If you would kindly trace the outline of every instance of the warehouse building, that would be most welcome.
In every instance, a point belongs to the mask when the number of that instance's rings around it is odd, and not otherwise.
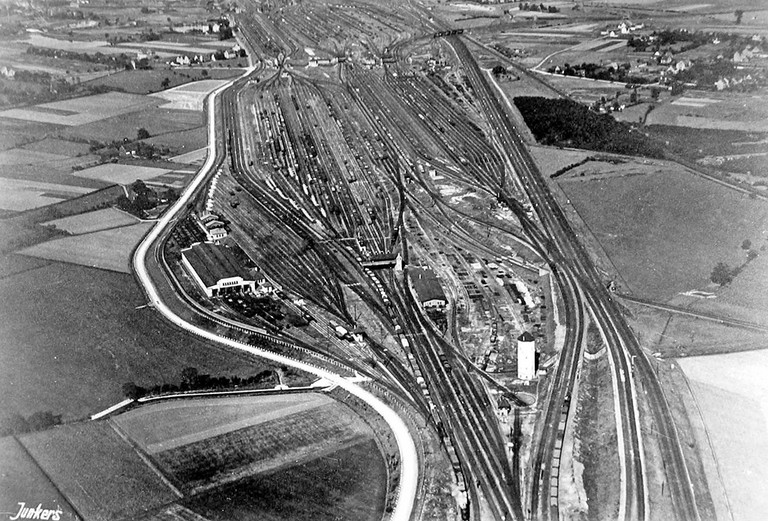
[[[257,284],[261,282],[255,276],[257,269],[245,269],[236,257],[231,248],[211,243],[206,241],[205,243],[197,243],[186,249],[182,250],[182,262],[191,276],[209,297],[235,292],[254,292]]]
[[[437,276],[433,270],[426,268],[409,268],[408,272],[413,290],[415,291],[419,301],[424,308],[440,308],[445,307],[447,303],[447,299]]]

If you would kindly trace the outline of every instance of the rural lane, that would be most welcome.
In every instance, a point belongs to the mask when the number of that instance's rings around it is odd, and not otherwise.
[[[395,411],[374,395],[339,375],[318,367],[217,335],[184,320],[173,312],[161,299],[146,267],[148,252],[161,233],[186,206],[198,188],[204,184],[208,173],[215,163],[216,153],[216,125],[215,102],[216,96],[233,84],[229,83],[212,92],[207,98],[208,122],[208,156],[203,167],[187,187],[176,202],[158,221],[136,249],[133,259],[133,268],[152,306],[170,321],[185,330],[205,339],[281,364],[287,365],[307,372],[329,381],[365,402],[386,421],[393,433],[400,453],[400,471],[399,490],[390,519],[394,521],[408,521],[411,516],[418,486],[418,458],[415,444],[407,426]]]

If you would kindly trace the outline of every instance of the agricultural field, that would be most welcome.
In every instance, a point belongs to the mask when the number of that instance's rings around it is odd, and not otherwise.
[[[114,163],[106,163],[76,172],[74,176],[90,179],[94,179],[111,184],[129,185],[137,180],[146,181],[160,176],[170,171],[169,169],[158,168],[128,164]]]
[[[681,167],[660,161],[650,172],[646,164],[641,171],[633,160],[625,164],[597,167],[598,163],[590,162],[571,171],[568,176],[558,178],[557,183],[587,227],[580,232],[595,236],[627,286],[619,289],[652,299],[669,300],[678,293],[710,288],[709,276],[714,266],[720,261],[736,267],[743,264],[746,252],[741,247],[743,240],[760,238],[768,223],[768,207],[765,203],[708,180],[700,178]]]
[[[647,125],[671,125],[705,129],[734,130],[758,132],[768,132],[768,107],[765,103],[766,91],[763,89],[759,92],[738,94],[713,92],[699,93],[692,93],[686,92],[683,96],[674,98],[668,103],[663,103],[659,105],[650,112],[646,121]]]
[[[147,130],[151,136],[155,136],[161,141],[164,135],[204,126],[204,114],[158,108],[164,101],[151,96],[146,96],[146,99],[151,101],[151,107],[143,106],[138,110],[112,117],[102,119],[60,131],[60,136],[65,139],[95,141],[103,143],[111,141],[121,141],[126,138],[130,140],[136,140],[139,127]]]
[[[41,182],[12,179],[0,177],[0,208],[5,210],[22,211],[45,206],[69,198],[89,193],[92,189],[76,186]]]
[[[725,510],[718,501],[718,518],[731,518],[735,521],[759,520],[768,507],[768,497],[763,493],[765,484],[768,480],[768,428],[768,387],[765,376],[765,369],[768,365],[768,351],[758,351],[681,359],[678,362],[689,382],[694,398],[696,408],[688,413],[702,418],[704,429],[697,429],[696,435],[699,445],[712,451],[717,468],[707,467],[710,488],[724,488],[728,498],[728,506]]]
[[[210,437],[153,454],[154,459],[162,470],[185,492],[199,492],[220,486],[245,477],[315,458],[372,436],[372,431],[346,406],[332,402],[307,409],[300,410],[236,430]]]
[[[3,270],[0,280],[0,368],[0,418],[16,412],[25,416],[44,409],[63,416],[65,421],[92,414],[123,400],[122,385],[130,380],[143,388],[165,383],[178,384],[180,371],[187,366],[197,367],[201,373],[250,377],[264,370],[265,364],[244,355],[224,350],[171,327],[153,309],[145,307],[146,300],[130,275],[71,264],[47,261],[13,255],[5,255],[0,265]]]
[[[160,105],[160,109],[169,109],[199,111],[203,111],[203,102],[209,93],[228,82],[228,80],[203,80],[197,82],[183,85],[154,94],[154,96],[170,101],[167,103]]]
[[[383,516],[385,496],[386,468],[381,457],[376,457],[377,447],[373,440],[367,439],[336,451],[324,454],[314,459],[241,481],[197,496],[183,502],[186,506],[213,521],[228,521],[234,519],[258,519],[264,521],[377,521]]]
[[[36,433],[19,436],[19,440],[35,461],[82,517],[89,520],[105,521],[123,518],[136,518],[146,512],[178,498],[176,491],[164,482],[159,475],[150,468],[132,446],[105,422],[67,425]]]
[[[0,117],[18,119],[58,125],[73,126],[81,125],[135,111],[153,105],[155,100],[144,96],[115,92],[95,95],[54,102],[23,108],[11,109],[0,112]]]
[[[144,450],[150,454],[154,454],[232,432],[246,427],[260,424],[304,411],[320,408],[335,403],[326,395],[315,393],[297,393],[254,396],[247,396],[186,400],[176,400],[146,405],[119,415],[114,420],[124,432]]]
[[[20,254],[51,260],[88,266],[127,274],[131,273],[131,254],[136,246],[152,226],[152,223],[136,223],[131,225],[113,228],[47,241],[19,251]]]
[[[196,81],[209,79],[220,80],[233,78],[243,73],[241,69],[215,68],[200,68],[170,69],[132,70],[119,72],[108,76],[104,76],[90,82],[89,85],[109,87],[135,94],[148,94]],[[163,83],[167,77],[169,83],[164,88]]]
[[[125,212],[112,208],[105,208],[107,209],[98,210],[41,223],[46,226],[52,226],[67,233],[75,235],[85,234],[102,230],[127,226],[135,224],[138,222],[137,218]]]
[[[0,511],[6,513],[11,517],[19,511],[19,501],[34,507],[41,503],[46,510],[60,510],[61,521],[74,521],[79,519],[72,508],[16,438],[9,436],[0,439]]]

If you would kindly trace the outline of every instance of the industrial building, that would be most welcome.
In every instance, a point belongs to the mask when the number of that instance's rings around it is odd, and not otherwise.
[[[186,249],[182,250],[182,263],[192,277],[208,297],[216,296],[233,292],[254,292],[257,284],[261,282],[256,275],[257,269],[249,270],[243,267],[233,252],[231,248],[211,243],[206,241],[205,243],[197,243]]]
[[[536,375],[536,351],[534,338],[530,333],[526,331],[518,338],[517,347],[517,377],[522,380],[530,381],[534,379]]]
[[[447,299],[437,276],[432,269],[424,268],[409,268],[408,271],[412,287],[415,292],[422,307],[427,308],[441,308],[447,305]]]

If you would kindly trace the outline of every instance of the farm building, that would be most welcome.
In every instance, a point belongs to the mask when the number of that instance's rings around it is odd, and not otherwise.
[[[530,333],[526,331],[518,338],[517,347],[517,378],[524,380],[529,381],[534,379],[536,374],[535,361],[536,353],[534,337]]]
[[[425,308],[443,308],[447,303],[447,299],[437,276],[431,269],[425,268],[410,268],[409,273],[412,286],[416,293],[421,304]]]
[[[261,282],[255,275],[254,270],[248,270],[243,267],[230,248],[207,242],[205,243],[197,243],[186,249],[182,250],[182,262],[192,277],[205,292],[208,297],[239,291],[254,292],[257,284]]]

